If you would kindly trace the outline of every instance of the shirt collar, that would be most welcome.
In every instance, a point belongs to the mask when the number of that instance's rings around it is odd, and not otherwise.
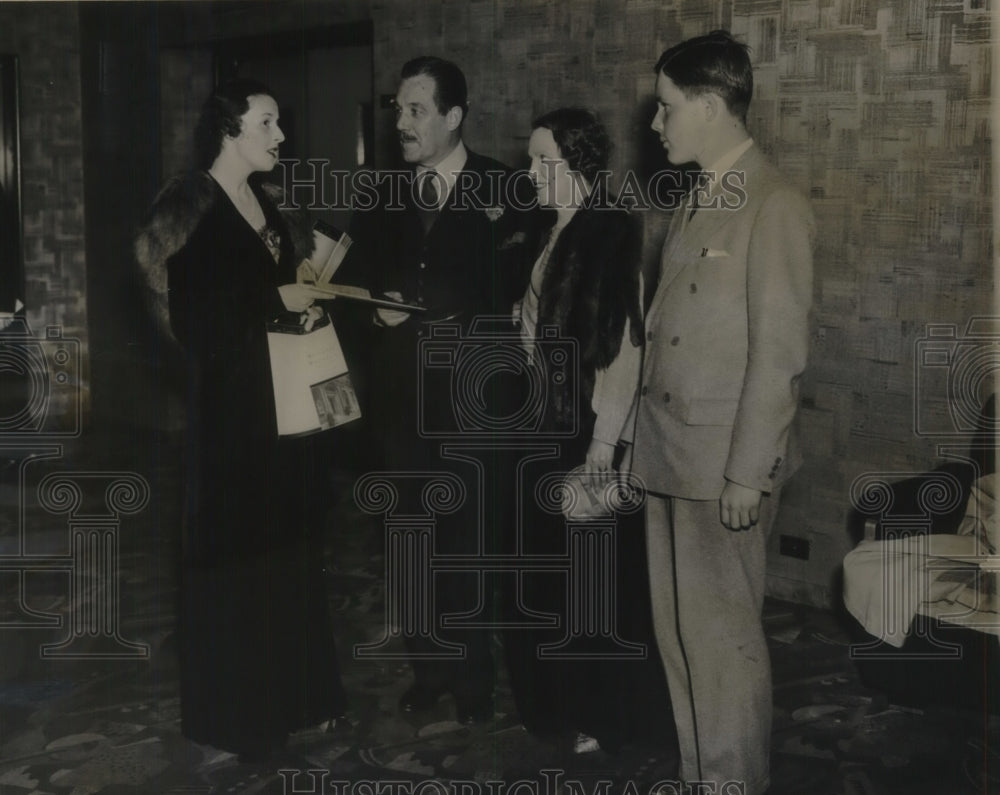
[[[424,173],[431,170],[437,172],[444,181],[446,188],[445,192],[439,191],[438,203],[439,207],[444,206],[451,191],[457,180],[457,176],[464,168],[467,160],[468,154],[463,142],[460,140],[453,150],[443,159],[433,167],[429,167],[417,164],[416,170],[418,179]]]
[[[739,159],[754,143],[752,137],[749,137],[729,150],[708,167],[704,169],[704,173],[711,175],[707,183],[710,193],[714,193],[717,185],[723,174],[731,168]]]

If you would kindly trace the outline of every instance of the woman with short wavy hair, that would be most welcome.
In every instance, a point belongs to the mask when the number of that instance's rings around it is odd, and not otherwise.
[[[638,383],[643,339],[640,292],[640,234],[633,217],[608,199],[606,184],[611,141],[596,115],[582,108],[560,108],[538,118],[533,124],[528,151],[539,204],[540,228],[529,283],[514,312],[531,367],[544,367],[548,348],[558,340],[575,348],[577,369],[567,378],[547,378],[541,435],[558,440],[559,458],[528,466],[522,483],[539,483],[541,478],[580,467],[598,484],[611,479],[617,449]],[[522,721],[529,730],[543,735],[576,733],[575,750],[614,749],[629,737],[630,705],[623,700],[623,679],[639,670],[597,659],[559,659],[558,643],[567,634],[571,612],[566,599],[573,596],[564,572],[523,572],[518,593],[508,597],[507,606],[521,604],[531,610],[560,616],[555,630],[515,629],[506,634],[506,653],[515,699]],[[524,494],[523,549],[532,556],[568,554],[566,520],[543,509],[531,494]],[[619,594],[587,593],[587,597],[613,609]],[[592,656],[613,650],[591,642],[586,649]],[[540,644],[548,644],[551,657],[539,656]]]
[[[289,732],[342,715],[347,704],[337,664],[324,584],[320,517],[307,509],[315,493],[311,440],[278,437],[266,331],[268,320],[305,321],[316,319],[308,289],[296,283],[296,265],[311,252],[311,234],[287,220],[258,176],[275,168],[282,139],[277,102],[263,85],[241,79],[219,87],[205,103],[196,131],[197,170],[171,180],[154,202],[150,220],[137,238],[136,251],[154,286],[167,287],[170,329],[184,353],[188,418],[185,513],[182,534],[179,633],[182,733],[193,741],[240,754],[245,761],[262,761],[285,744]]]

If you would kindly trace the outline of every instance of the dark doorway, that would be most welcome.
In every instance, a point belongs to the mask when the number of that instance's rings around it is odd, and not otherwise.
[[[19,309],[24,299],[24,273],[21,252],[21,214],[20,187],[18,65],[16,55],[0,55],[0,313],[10,314]]]

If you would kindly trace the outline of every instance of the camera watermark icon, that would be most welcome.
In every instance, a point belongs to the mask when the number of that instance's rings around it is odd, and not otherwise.
[[[60,327],[47,327],[43,337],[34,336],[23,317],[16,317],[0,333],[0,415],[0,439],[17,439],[29,437],[65,438],[78,437],[81,432],[81,357],[79,340],[64,336]]]
[[[365,475],[355,483],[354,501],[363,512],[384,516],[386,537],[385,566],[385,615],[382,638],[373,643],[357,644],[354,648],[355,658],[464,659],[467,651],[462,644],[449,642],[440,638],[434,608],[434,586],[433,567],[435,522],[439,515],[453,513],[463,506],[467,496],[464,482],[452,472],[375,472]],[[427,650],[420,652],[410,652],[397,647],[395,641],[402,638],[420,638],[428,641]],[[420,506],[407,505],[401,508],[401,495],[403,491],[419,495]]]
[[[924,336],[915,342],[914,431],[918,436],[947,437],[970,435],[980,431],[996,432],[998,428],[995,418],[987,422],[989,427],[983,427],[982,407],[990,395],[996,393],[1000,374],[1000,317],[979,316],[971,318],[963,331],[955,324],[927,324]]]
[[[577,340],[560,336],[556,327],[540,328],[531,355],[526,354],[519,332],[508,316],[481,316],[474,318],[467,334],[459,323],[438,323],[429,325],[429,335],[419,341],[418,394],[418,431],[424,438],[447,437],[509,439],[535,438],[544,430],[546,435],[566,437],[577,434],[579,419],[577,400],[579,377]],[[545,427],[546,412],[555,389],[571,402],[563,408],[563,420],[557,428]],[[512,405],[509,399],[511,394],[518,395]]]

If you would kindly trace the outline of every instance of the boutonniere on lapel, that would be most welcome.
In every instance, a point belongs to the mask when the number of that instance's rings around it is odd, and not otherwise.
[[[504,213],[505,209],[502,205],[497,207],[485,208],[484,212],[491,223],[494,223],[500,219]]]
[[[729,256],[729,252],[724,250],[720,250],[708,248],[702,248],[700,254],[701,258],[716,258]]]

